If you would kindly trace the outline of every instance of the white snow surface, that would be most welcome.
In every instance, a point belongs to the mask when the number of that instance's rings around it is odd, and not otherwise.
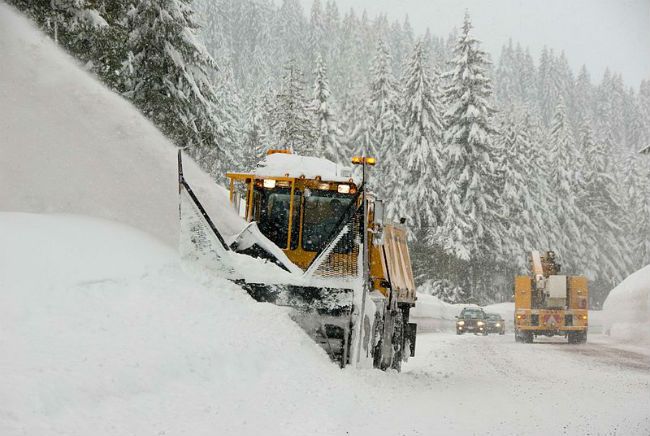
[[[0,213],[0,355],[0,435],[29,434],[105,435],[134,434],[255,434],[266,429],[276,429],[275,434],[301,434],[307,421],[310,434],[327,434],[338,428],[336,423],[328,423],[327,415],[351,409],[353,397],[329,399],[329,389],[343,391],[346,375],[330,364],[323,351],[277,306],[255,303],[243,290],[225,280],[211,279],[202,285],[183,274],[176,252],[145,233],[123,225],[89,217],[16,213]],[[293,413],[301,419],[290,419]]]
[[[623,341],[644,344],[650,349],[650,264],[632,274],[624,280],[610,292],[603,305],[603,315],[605,326],[605,331],[613,337]]]
[[[172,145],[126,102],[104,88],[5,3],[0,5],[0,212],[0,223],[0,435],[124,435],[129,434],[204,435],[370,435],[377,436],[443,434],[650,434],[650,419],[647,407],[650,362],[633,348],[624,355],[611,338],[603,337],[582,347],[559,343],[516,345],[511,335],[482,337],[432,334],[418,335],[418,355],[406,364],[402,373],[336,368],[321,349],[278,306],[256,303],[233,283],[214,277],[191,278],[181,267],[176,249],[178,222],[175,151]],[[186,174],[207,207],[223,208],[224,194],[187,159]],[[422,314],[436,313],[452,322],[457,310],[423,297]],[[242,223],[228,211],[213,215],[235,235]]]
[[[529,345],[515,344],[512,335],[481,337],[443,333],[419,335],[418,356],[407,363],[402,374],[374,370],[338,369],[315,343],[277,306],[254,302],[244,291],[224,279],[193,280],[182,271],[176,252],[142,231],[113,222],[81,216],[0,213],[0,376],[0,434],[9,436],[26,434],[105,435],[148,434],[183,435],[327,435],[520,434],[524,427],[527,434],[647,434],[650,429],[647,407],[650,361],[632,350],[621,356],[611,343],[570,346],[563,341]],[[553,387],[559,376],[562,390],[573,394],[564,396]]]
[[[320,176],[323,181],[336,182],[347,182],[354,176],[342,174],[346,171],[352,171],[348,168],[342,167],[327,159],[309,156],[302,156],[295,154],[275,153],[266,156],[253,171],[253,174],[262,177],[287,177],[298,178],[302,176],[309,178],[313,178]]]
[[[81,68],[78,62],[58,48],[46,35],[34,29],[31,23],[4,2],[0,2],[0,171],[0,211],[13,211],[84,214],[122,222],[150,233],[171,246],[178,246],[178,201],[176,148],[126,100],[106,88]],[[185,157],[184,166],[186,177],[210,214],[227,237],[238,233],[244,224],[233,211],[222,207],[225,190],[219,187],[189,159]]]

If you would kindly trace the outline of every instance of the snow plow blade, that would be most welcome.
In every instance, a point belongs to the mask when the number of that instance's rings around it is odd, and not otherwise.
[[[325,350],[332,360],[342,367],[350,363],[351,348],[355,314],[355,288],[360,286],[353,280],[330,280],[314,275],[314,268],[304,271],[291,262],[278,247],[261,234],[255,222],[243,223],[243,229],[235,236],[222,234],[217,224],[210,217],[183,175],[182,158],[179,150],[178,159],[179,205],[180,223],[180,246],[181,258],[186,266],[199,269],[199,275],[207,272],[229,279],[240,286],[255,300],[289,308],[289,316],[299,325]],[[228,210],[224,214],[235,212]]]

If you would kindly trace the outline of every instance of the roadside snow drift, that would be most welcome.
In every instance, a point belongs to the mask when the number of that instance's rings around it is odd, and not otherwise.
[[[176,151],[173,145],[129,103],[118,95],[108,90],[42,33],[35,30],[28,21],[5,3],[0,1],[0,171],[0,211],[59,212],[89,215],[119,221],[150,233],[169,245],[176,246],[178,238],[178,194],[176,172]],[[208,210],[218,208],[224,194],[189,158],[184,163],[186,176]],[[236,219],[218,223],[229,233],[237,233]],[[223,216],[222,212],[210,214],[217,219]]]
[[[0,213],[0,428],[1,435],[28,434],[105,435],[146,434],[258,434],[267,428],[283,429],[270,434],[301,434],[307,421],[310,434],[340,431],[339,423],[328,423],[330,414],[340,414],[344,422],[353,396],[331,397],[328,390],[345,391],[340,372],[311,339],[276,306],[256,303],[241,289],[222,279],[200,285],[183,274],[175,252],[145,233],[123,225],[93,218],[65,215],[40,215],[20,213]]]
[[[403,374],[372,370],[338,369],[312,340],[276,306],[254,302],[243,290],[224,280],[213,278],[200,283],[184,274],[175,251],[145,233],[121,224],[82,216],[0,213],[0,352],[0,435],[196,435],[281,436],[326,435],[379,436],[443,434],[519,434],[524,427],[527,434],[597,434],[602,433],[647,434],[647,369],[624,370],[619,366],[624,360],[605,365],[573,353],[567,344],[523,347],[508,336],[479,337],[444,333],[418,336],[418,356],[407,364]],[[556,395],[541,401],[557,379],[573,395]],[[599,356],[604,350],[588,345],[581,349]]]
[[[646,343],[650,345],[650,264],[628,277],[610,292],[603,305],[603,316],[606,330],[611,336],[625,341]]]

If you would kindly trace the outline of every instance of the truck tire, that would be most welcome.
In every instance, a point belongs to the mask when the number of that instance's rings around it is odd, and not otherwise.
[[[576,332],[575,343],[579,344],[583,344],[587,342],[587,332],[585,331],[581,332]]]

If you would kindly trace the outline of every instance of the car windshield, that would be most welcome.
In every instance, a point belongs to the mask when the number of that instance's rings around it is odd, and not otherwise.
[[[484,312],[480,310],[472,309],[464,309],[461,313],[461,317],[468,319],[484,319]]]

